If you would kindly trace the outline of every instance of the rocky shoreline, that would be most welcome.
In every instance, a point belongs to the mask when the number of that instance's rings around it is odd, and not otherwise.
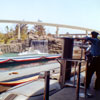
[[[27,50],[29,47],[29,38],[28,40],[22,41],[13,41],[12,43],[8,44],[0,44],[0,48],[3,53],[17,53]],[[57,54],[61,53],[62,49],[62,40],[61,39],[57,39],[52,37],[49,37],[44,40],[48,40],[48,51],[49,53],[53,53]],[[38,36],[37,39],[39,39]],[[36,41],[36,38],[35,39]]]
[[[15,40],[10,42],[12,43],[8,44],[0,44],[0,50],[4,53],[19,53],[25,51],[27,51],[29,49],[30,45],[30,40],[47,40],[48,42],[48,53],[51,54],[61,54],[62,52],[62,46],[63,42],[62,39],[56,38],[54,38],[56,37],[50,34],[49,35],[41,36],[35,35],[31,35],[28,39],[21,41],[23,40]],[[81,49],[78,47],[74,47],[73,50],[73,54],[74,58],[79,58],[81,55]]]
[[[22,44],[21,43],[17,43],[15,44],[4,44],[0,45],[1,51],[4,53],[17,53],[22,51]]]

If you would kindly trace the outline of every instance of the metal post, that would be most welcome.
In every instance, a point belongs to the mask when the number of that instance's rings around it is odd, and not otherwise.
[[[50,75],[50,71],[46,71],[45,74],[45,82],[44,95],[44,100],[49,100],[49,83]]]
[[[81,66],[81,62],[79,62],[78,74],[77,78],[77,82],[76,95],[76,100],[79,100],[80,86],[80,78]]]
[[[85,89],[84,91],[85,95],[85,99],[87,96],[87,88],[86,84],[87,78],[87,68],[89,63],[88,59],[86,63],[85,75],[85,79],[84,83],[85,81],[84,85],[85,83]]]
[[[76,73],[76,69],[78,62],[75,62],[74,68],[75,66],[74,71],[74,77],[73,86],[75,86],[75,79]]]
[[[79,100],[80,90],[80,77],[81,67],[81,63],[83,55],[83,45],[82,43],[81,54],[79,65],[77,78],[77,82],[76,95],[76,100]]]

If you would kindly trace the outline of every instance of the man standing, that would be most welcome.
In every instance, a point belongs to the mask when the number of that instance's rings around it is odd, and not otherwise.
[[[96,90],[100,90],[100,41],[97,37],[99,34],[97,32],[93,31],[94,32],[91,32],[92,37],[86,37],[85,39],[86,41],[90,41],[91,43],[90,54],[92,55],[91,58],[92,56],[90,63],[89,65],[88,63],[87,70],[86,85],[87,88],[89,88],[91,81],[92,75],[93,77],[94,72],[96,72],[96,76],[95,87]]]

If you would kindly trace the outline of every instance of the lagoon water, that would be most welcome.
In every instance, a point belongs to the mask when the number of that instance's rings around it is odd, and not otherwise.
[[[18,55],[18,53],[5,53],[7,54],[0,55],[0,58],[5,57],[14,57]]]

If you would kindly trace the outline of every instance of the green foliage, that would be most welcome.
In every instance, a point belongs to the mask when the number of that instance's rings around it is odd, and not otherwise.
[[[20,27],[21,39],[22,40],[23,40],[27,39],[28,35],[27,36],[28,31],[28,27],[27,24],[19,24],[21,25],[17,24],[13,30],[13,28],[9,28],[7,25],[5,28],[6,33],[5,34],[0,32],[0,43],[8,44],[12,42],[13,41],[17,40],[18,38],[18,27]],[[40,25],[35,25],[33,31],[35,32],[33,33],[40,36],[45,34],[45,30],[44,26]]]
[[[4,44],[8,44],[9,43],[13,40],[16,40],[16,36],[15,38],[13,32],[9,32],[5,34],[1,33],[0,34],[0,43]]]
[[[0,43],[4,43],[4,34],[0,33]]]
[[[25,40],[27,38],[27,34],[22,34],[21,37],[22,40]]]
[[[43,26],[41,25],[35,25],[34,28],[35,35],[36,34],[40,36],[45,34],[45,30]]]
[[[27,38],[28,28],[27,24],[20,24],[20,27],[21,39],[24,40]],[[14,36],[17,40],[18,34],[18,29],[19,25],[17,24],[15,27]]]
[[[15,33],[17,36],[18,32],[18,28],[20,25],[20,32],[21,34],[25,34],[29,31],[28,30],[27,24],[19,24],[21,25],[17,24],[15,27]]]
[[[43,25],[35,25],[34,28],[34,33],[37,35],[42,36],[40,35],[45,35],[46,31],[45,33],[45,29]],[[43,22],[40,20],[38,20],[38,22]]]

